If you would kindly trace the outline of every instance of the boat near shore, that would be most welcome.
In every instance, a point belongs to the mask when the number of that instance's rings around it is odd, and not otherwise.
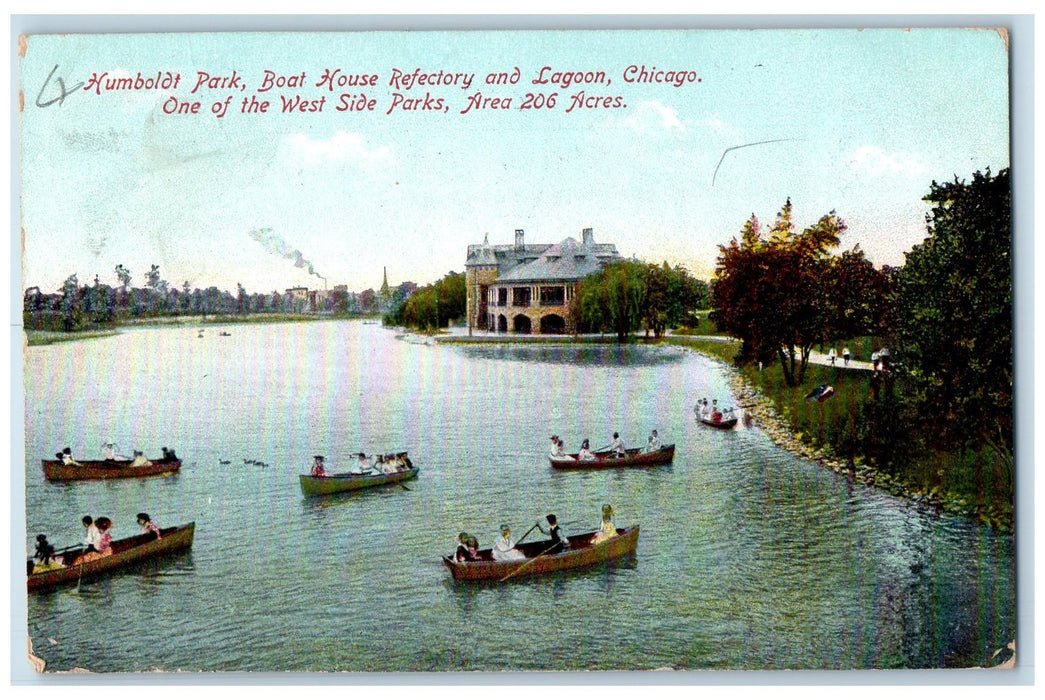
[[[607,469],[633,467],[649,467],[670,464],[673,460],[675,449],[675,444],[669,444],[651,452],[647,452],[642,448],[630,448],[626,450],[624,455],[620,457],[611,452],[603,451],[594,453],[596,460],[580,460],[577,454],[571,454],[564,457],[557,457],[549,455],[549,460],[552,467],[560,470]]]
[[[443,563],[449,570],[454,580],[467,581],[501,581],[518,577],[531,577],[564,570],[577,569],[615,560],[635,554],[640,528],[637,524],[627,528],[617,528],[617,536],[603,541],[598,544],[592,544],[596,531],[569,537],[570,549],[554,554],[546,554],[547,550],[553,546],[552,539],[515,545],[517,549],[525,555],[526,559],[511,561],[493,561],[491,549],[479,550],[479,561],[457,561],[451,556],[442,556]]]
[[[33,572],[34,564],[30,558],[27,563],[27,587],[29,593],[46,591],[63,585],[92,579],[109,572],[125,568],[135,563],[170,553],[191,548],[194,538],[195,521],[185,525],[160,529],[161,538],[150,532],[111,542],[112,554],[79,564]],[[64,550],[57,555],[61,560],[71,562],[84,553],[84,547],[80,546]]]
[[[724,430],[729,430],[736,426],[738,422],[738,418],[734,416],[728,419],[720,418],[716,420],[711,416],[705,415],[697,412],[697,419],[702,423],[713,428]]]

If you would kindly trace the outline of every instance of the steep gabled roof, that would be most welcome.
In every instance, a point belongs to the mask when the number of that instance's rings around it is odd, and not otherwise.
[[[573,238],[569,237],[559,243],[546,248],[536,260],[518,265],[504,272],[499,276],[498,281],[518,282],[567,281],[577,281],[600,271],[603,265],[621,258],[613,244],[600,244],[582,245]]]

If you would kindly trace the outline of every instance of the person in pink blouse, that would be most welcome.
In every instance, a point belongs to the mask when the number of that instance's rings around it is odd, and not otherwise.
[[[142,527],[142,533],[154,533],[157,539],[163,539],[159,528],[151,520],[149,515],[143,512],[136,515],[138,525]]]

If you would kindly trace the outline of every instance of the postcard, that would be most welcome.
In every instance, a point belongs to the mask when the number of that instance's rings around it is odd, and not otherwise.
[[[747,28],[618,30],[308,31],[24,34],[17,45],[24,417],[25,578],[26,662],[39,680],[74,673],[324,673],[351,683],[377,674],[539,672],[665,671],[680,682],[702,682],[690,672],[990,669],[1000,680],[1016,666],[1017,636],[1010,75],[1011,32],[1002,26],[900,28]]]

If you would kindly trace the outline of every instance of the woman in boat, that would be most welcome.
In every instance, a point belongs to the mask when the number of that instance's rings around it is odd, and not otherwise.
[[[546,532],[540,523],[536,523],[536,526],[542,533],[550,536],[553,544],[545,553],[548,554],[556,554],[570,548],[568,540],[557,523],[557,517],[553,514],[547,514],[546,519],[550,529]]]
[[[522,552],[515,548],[515,544],[511,539],[511,533],[508,525],[502,523],[501,530],[501,536],[496,542],[492,550],[492,556],[495,561],[517,561],[527,558]]]
[[[555,459],[561,459],[565,456],[560,446],[559,440],[557,434],[550,437],[551,446],[550,451],[550,456]]]
[[[477,557],[473,553],[468,543],[474,539],[468,533],[461,531],[458,538],[459,543],[454,556],[455,560],[459,562],[472,561],[476,561]]]
[[[599,531],[593,537],[592,542],[593,546],[613,537],[617,536],[617,532],[612,520],[613,514],[613,510],[610,504],[604,504],[602,507],[602,519]]]
[[[320,455],[315,455],[313,465],[311,469],[311,476],[319,478],[325,477],[327,476],[324,465],[324,457]]]
[[[132,467],[142,467],[151,466],[152,462],[145,457],[142,451],[136,449],[133,454],[134,454],[134,458],[130,465]]]
[[[143,512],[136,515],[138,525],[141,526],[143,534],[151,532],[155,534],[156,539],[163,539],[159,528],[151,520],[148,514]]]
[[[590,451],[590,443],[588,439],[585,439],[578,454],[578,460],[583,461],[594,461],[598,458]]]
[[[78,565],[108,556],[112,554],[111,544],[112,540],[109,531],[112,525],[112,521],[106,517],[99,517],[93,524],[99,533],[98,539],[93,546],[93,552],[91,547],[74,561],[74,565]]]
[[[112,461],[129,462],[131,458],[120,454],[116,451],[116,444],[109,442],[104,445],[103,452],[103,460]]]
[[[616,457],[620,458],[624,456],[626,451],[624,444],[620,437],[618,432],[613,432],[613,439],[610,446],[610,450],[614,453]]]

